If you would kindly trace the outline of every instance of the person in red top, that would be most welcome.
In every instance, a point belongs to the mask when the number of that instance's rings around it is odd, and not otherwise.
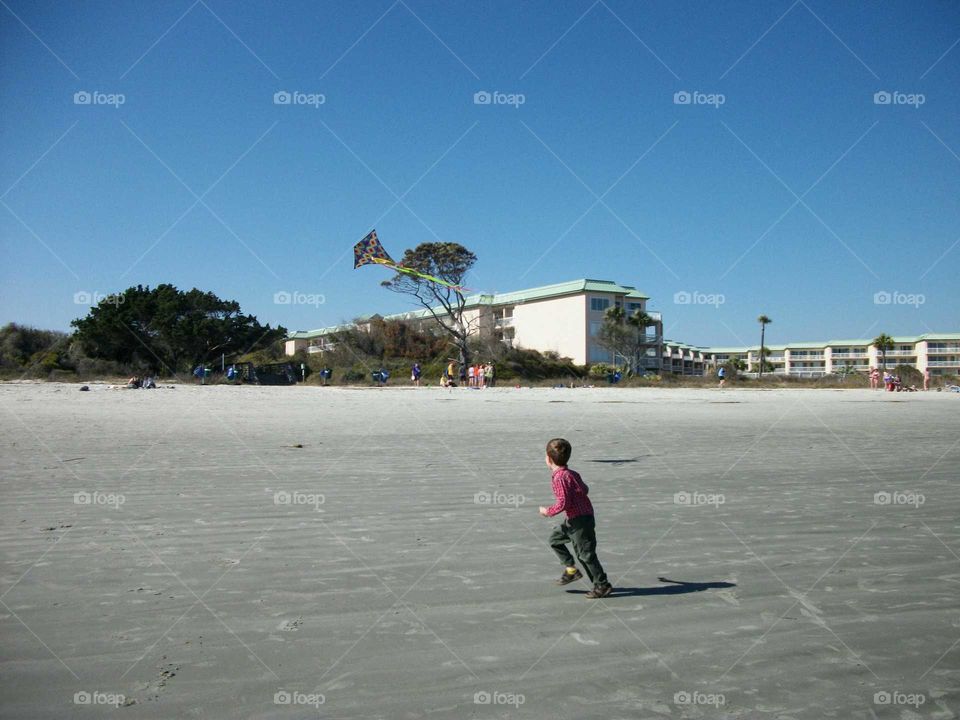
[[[604,598],[612,592],[612,588],[596,554],[596,539],[594,510],[588,495],[589,489],[578,473],[566,467],[572,451],[570,443],[561,437],[549,441],[546,448],[546,463],[552,472],[552,487],[556,502],[550,507],[539,507],[539,513],[545,517],[552,517],[562,512],[566,512],[566,521],[554,528],[548,541],[565,568],[561,578],[556,581],[558,585],[566,585],[583,577],[566,545],[570,543],[593,588],[585,595],[589,599]]]

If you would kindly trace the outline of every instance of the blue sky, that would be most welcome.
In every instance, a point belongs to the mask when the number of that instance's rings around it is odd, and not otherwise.
[[[960,5],[943,2],[838,3],[815,0],[744,2],[447,2],[372,0],[358,3],[185,1],[59,3],[4,0],[0,12],[0,236],[3,246],[0,319],[62,330],[86,310],[75,293],[109,294],[135,284],[195,286],[238,301],[261,320],[293,329],[321,328],[367,312],[404,311],[410,302],[381,288],[382,268],[352,269],[351,245],[374,227],[393,256],[425,240],[459,241],[480,257],[468,284],[479,291],[507,291],[586,276],[636,285],[664,315],[667,336],[699,345],[756,343],[758,313],[773,317],[769,342],[958,330],[960,247]],[[312,304],[276,304],[278,291],[317,296]],[[499,92],[502,103],[475,104],[475,92]],[[276,92],[299,93],[300,104],[275,104]]]

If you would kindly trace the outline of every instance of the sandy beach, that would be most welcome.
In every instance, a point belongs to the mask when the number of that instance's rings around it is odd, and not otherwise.
[[[777,718],[954,718],[960,714],[960,395],[818,390],[418,389],[187,386],[151,391],[110,391],[102,385],[0,384],[2,716],[6,718]],[[561,589],[552,584],[560,569],[545,541],[554,522],[537,516],[537,506],[553,502],[542,447],[554,435],[568,438],[597,511],[600,556],[617,589],[610,598],[589,602],[584,581]]]

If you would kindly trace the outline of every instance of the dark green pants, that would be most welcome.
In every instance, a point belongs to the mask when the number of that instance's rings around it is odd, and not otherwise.
[[[596,547],[595,518],[590,515],[569,519],[554,528],[549,540],[550,545],[565,567],[576,567],[574,558],[566,546],[567,542],[571,544],[574,552],[589,579],[595,587],[607,583],[607,577],[596,555]]]

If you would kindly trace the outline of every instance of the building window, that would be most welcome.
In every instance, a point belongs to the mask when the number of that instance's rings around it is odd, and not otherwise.
[[[610,300],[607,298],[592,297],[590,303],[591,301],[591,311],[598,312],[603,312],[607,310],[610,306]]]
[[[591,344],[589,350],[589,355],[588,362],[593,363],[610,363],[613,359],[612,354],[610,351],[593,344]]]
[[[603,323],[599,321],[590,321],[590,336],[593,337],[599,333]]]
[[[629,302],[627,305],[628,313],[631,314],[637,311],[643,311],[643,304],[639,302]]]

